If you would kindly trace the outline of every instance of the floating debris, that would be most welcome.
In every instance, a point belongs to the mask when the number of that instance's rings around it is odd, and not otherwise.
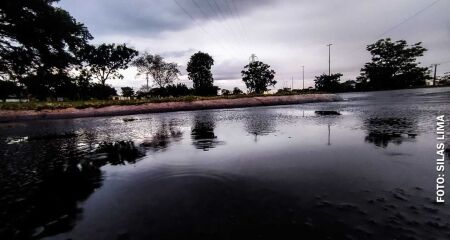
[[[325,114],[325,116],[328,115],[340,115],[342,114],[336,111],[327,111],[321,110],[323,111],[315,111],[315,114],[324,116]]]

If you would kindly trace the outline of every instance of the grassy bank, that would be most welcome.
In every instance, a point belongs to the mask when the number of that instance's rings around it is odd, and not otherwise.
[[[12,103],[0,102],[0,110],[47,110],[61,109],[72,108],[80,109],[91,108],[100,108],[110,106],[116,106],[139,105],[150,103],[179,102],[189,102],[201,100],[228,99],[246,98],[257,97],[277,96],[298,95],[293,93],[292,94],[286,93],[281,94],[260,95],[252,94],[233,95],[223,96],[211,96],[207,97],[201,96],[190,96],[176,97],[154,98],[145,99],[125,100],[97,100],[75,101],[52,102],[42,101],[35,101],[19,103]]]

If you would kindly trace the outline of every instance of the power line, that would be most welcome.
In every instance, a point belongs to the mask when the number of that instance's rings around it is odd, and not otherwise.
[[[213,34],[208,31],[200,24],[198,22],[180,3],[176,0],[174,0],[174,1],[179,8],[188,16],[189,16],[194,23],[198,27],[206,34],[212,38],[215,42],[218,42],[225,51],[225,52],[229,52],[229,51],[222,42],[218,41],[217,41],[213,38],[216,38]]]
[[[421,13],[425,11],[440,1],[442,0],[437,0],[432,3],[426,6],[409,17],[398,24],[390,28],[377,37],[378,38],[382,37],[383,36],[389,32],[397,28],[408,21],[417,16],[421,14]]]
[[[205,18],[205,19],[209,19],[210,18],[204,11],[200,6],[195,0],[191,0],[192,2],[192,4],[193,2],[195,6],[201,13]],[[233,49],[234,52],[237,53],[236,49],[234,49],[233,45],[230,45]],[[225,39],[225,35],[224,37],[221,33],[222,37],[222,39]],[[214,19],[211,20],[215,21]]]
[[[236,16],[231,7],[230,6],[229,0],[225,0],[226,5],[230,13],[230,15],[234,18],[236,18]],[[240,35],[243,41],[244,41],[245,37],[241,31],[240,34]]]
[[[216,8],[214,8],[210,1],[211,0],[207,0],[207,2],[212,11],[213,9],[215,13],[217,11],[219,18],[220,16],[223,22],[224,26],[226,26],[237,42],[236,42],[239,48],[240,47],[239,42],[239,37],[237,33],[234,30],[228,23],[221,10],[221,9],[217,3],[216,0],[213,0],[214,4],[215,4]]]
[[[242,23],[242,22],[239,10],[238,9],[234,1],[235,0],[231,0],[231,4],[234,9],[236,13],[239,24],[242,30],[243,31],[248,43],[249,43],[248,32]]]

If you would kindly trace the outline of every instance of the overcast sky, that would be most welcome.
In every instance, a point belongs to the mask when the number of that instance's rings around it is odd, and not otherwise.
[[[213,70],[216,85],[230,89],[235,86],[245,89],[240,72],[253,52],[259,60],[269,64],[276,72],[277,88],[290,87],[292,76],[294,80],[294,88],[301,88],[301,65],[305,66],[305,87],[313,85],[314,76],[328,72],[328,43],[332,43],[331,52],[331,71],[344,73],[343,80],[353,79],[359,74],[359,70],[370,58],[365,46],[383,37],[390,37],[394,40],[405,39],[408,43],[423,42],[423,46],[429,50],[420,60],[424,67],[434,63],[443,63],[438,68],[438,74],[450,71],[450,0],[379,0],[373,1],[351,0],[320,1],[315,0],[130,0],[62,0],[58,5],[67,10],[79,21],[86,25],[94,37],[94,43],[126,43],[140,51],[163,55],[167,60],[179,63],[182,72],[181,83],[187,80],[185,68],[187,61],[192,54],[198,51],[206,52],[213,56],[215,63]],[[136,78],[136,70],[132,68],[124,72],[125,80],[108,81],[115,87],[131,86],[136,89],[145,83],[144,79]]]

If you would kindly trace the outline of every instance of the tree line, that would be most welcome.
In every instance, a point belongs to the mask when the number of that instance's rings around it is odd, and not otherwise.
[[[420,62],[417,61],[417,58],[422,56],[428,50],[421,46],[421,42],[410,45],[404,40],[393,41],[389,38],[381,39],[374,43],[367,46],[367,49],[371,55],[371,61],[364,65],[359,76],[354,80],[341,81],[342,73],[324,74],[315,77],[315,88],[320,91],[333,92],[360,91],[371,91],[410,88],[426,86],[426,80],[431,79],[429,68],[419,66]],[[450,86],[450,78],[448,73],[447,73],[438,80],[440,86]]]
[[[55,6],[56,0],[5,0],[0,2],[0,100],[11,96],[41,100],[55,99],[59,97],[75,100],[92,99],[104,99],[117,94],[116,90],[107,84],[107,80],[124,78],[120,71],[132,66],[137,68],[138,74],[145,77],[147,82],[136,94],[141,97],[170,95],[177,96],[193,94],[198,95],[217,95],[219,88],[213,85],[213,76],[210,70],[215,61],[209,54],[200,52],[193,55],[187,65],[188,77],[193,83],[193,88],[189,90],[185,84],[174,84],[180,73],[177,63],[166,63],[161,56],[144,53],[139,55],[138,51],[124,44],[104,44],[95,45],[89,44],[93,37],[84,24],[79,22],[63,9]],[[246,66],[244,80],[253,92],[260,93],[266,90],[268,85],[275,85],[274,72],[269,70],[269,66],[260,62]],[[126,86],[122,92],[128,96],[135,95],[134,90]],[[269,77],[267,84],[257,81],[255,77]],[[238,89],[234,89],[233,94],[243,93]],[[156,86],[149,86],[150,77]],[[269,74],[257,73],[261,70]]]
[[[116,89],[106,83],[109,79],[123,79],[121,72],[131,66],[136,67],[139,76],[145,77],[147,83],[135,93],[132,88],[126,87],[122,89],[122,95],[145,97],[152,96],[217,95],[219,88],[214,85],[214,79],[211,70],[215,60],[208,53],[198,52],[192,55],[187,65],[188,78],[193,82],[193,89],[183,84],[174,84],[180,75],[179,66],[175,63],[166,62],[163,57],[145,52],[141,54],[136,50],[124,44],[105,43],[97,45],[89,43],[93,38],[86,26],[75,19],[65,10],[54,5],[58,0],[3,0],[0,4],[0,100],[12,96],[42,100],[55,99],[59,97],[73,100],[96,99],[105,99],[117,94]],[[341,74],[324,75],[317,76],[315,81],[316,89],[321,91],[374,90],[422,86],[429,77],[429,71],[418,64],[416,58],[423,55],[426,50],[418,43],[410,46],[403,40],[393,42],[388,37],[368,46],[367,50],[372,54],[372,60],[361,69],[361,75],[355,81],[340,82]],[[241,72],[243,82],[251,93],[261,94],[276,84],[275,71],[268,65],[260,61],[252,61]],[[236,88],[232,91],[222,89],[222,95],[241,94],[241,90]],[[153,85],[148,84],[151,79]]]

